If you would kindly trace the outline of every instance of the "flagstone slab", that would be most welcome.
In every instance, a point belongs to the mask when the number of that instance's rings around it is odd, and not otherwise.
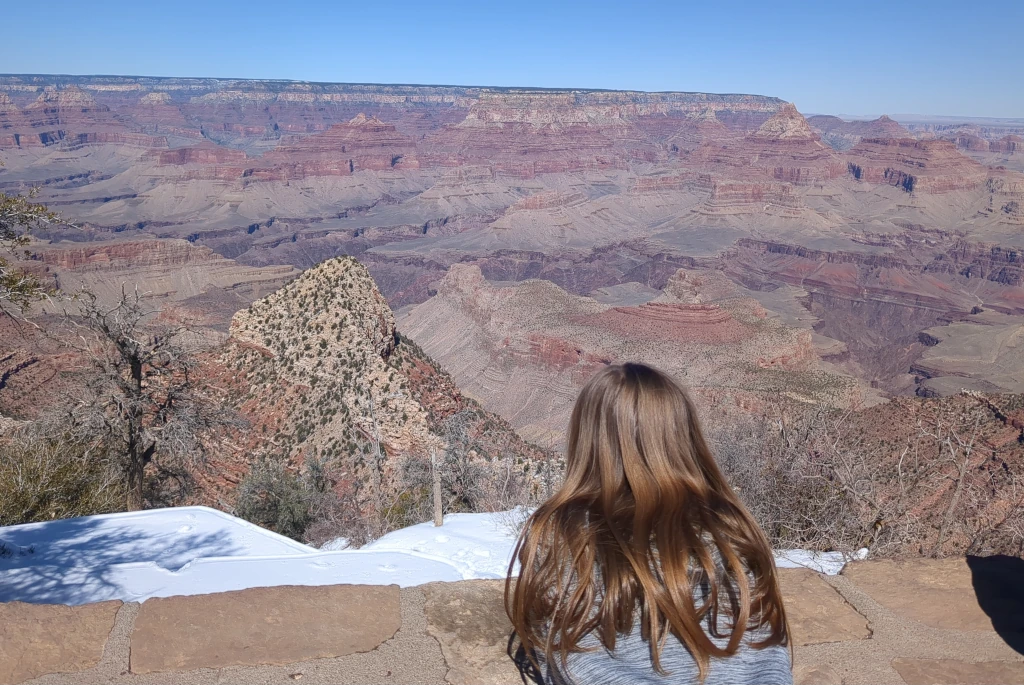
[[[420,587],[426,597],[425,610],[428,633],[438,640],[449,669],[445,680],[453,685],[518,685],[522,682],[517,669],[507,654],[508,640],[512,628],[504,608],[504,580],[475,580],[456,583],[432,583]]]
[[[841,573],[878,603],[900,616],[914,620],[934,628],[973,631],[989,631],[993,630],[991,620],[978,604],[972,582],[972,575],[965,559],[961,558],[937,559],[886,560],[855,562],[848,563]]]
[[[820,575],[809,569],[779,569],[784,604],[795,644],[802,646],[806,645],[864,639],[871,635],[867,620],[841,597],[838,592],[822,579]]]
[[[828,664],[814,663],[797,663],[793,669],[794,685],[842,685],[842,679],[838,671]]]
[[[96,666],[102,658],[105,644],[113,628],[120,601],[109,601],[78,606],[29,604],[20,602],[0,603],[0,685],[11,685],[46,674],[79,672]]]
[[[248,665],[282,665],[310,659],[336,657],[372,650],[395,635],[401,625],[399,586],[335,585],[314,587],[287,586],[250,589],[202,596],[185,596],[151,599],[141,605],[131,638],[130,671],[138,673]]]
[[[908,685],[1005,685],[1011,683],[1024,683],[1024,661],[995,661],[969,662],[947,659],[913,659],[897,658],[890,663]]]

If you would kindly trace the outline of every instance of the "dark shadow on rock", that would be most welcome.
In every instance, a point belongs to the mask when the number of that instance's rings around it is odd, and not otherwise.
[[[1024,559],[1002,555],[984,557],[967,556],[966,560],[972,574],[972,583],[979,605],[991,620],[995,631],[1012,648],[1020,654],[1024,654]]]

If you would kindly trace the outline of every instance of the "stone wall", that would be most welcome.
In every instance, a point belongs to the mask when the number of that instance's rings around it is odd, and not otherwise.
[[[153,684],[258,683],[389,683],[510,684],[522,682],[505,653],[509,628],[502,604],[502,581],[464,581],[401,589],[396,586],[347,586],[259,588],[213,595],[152,599],[142,604],[110,602],[74,607],[16,603],[0,604],[0,685],[28,682],[53,685],[115,683]],[[780,571],[793,636],[796,683],[1024,683],[1024,606],[1020,606],[1018,561],[1003,557],[1004,563],[965,563],[963,559],[859,562],[850,564],[841,576],[825,577],[805,569]]]

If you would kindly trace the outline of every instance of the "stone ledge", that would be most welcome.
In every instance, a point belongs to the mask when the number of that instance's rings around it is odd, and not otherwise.
[[[1024,662],[995,661],[970,662],[948,659],[909,659],[900,658],[892,660],[892,666],[908,685],[1001,685],[1024,682]]]
[[[972,573],[964,558],[945,559],[879,560],[848,563],[842,573],[880,605],[896,614],[919,622],[933,628],[972,631],[992,631],[992,622],[978,603],[972,581]]]
[[[96,666],[102,658],[105,644],[113,628],[121,601],[109,601],[80,606],[26,604],[20,602],[0,603],[0,685],[11,685],[46,674],[79,672]]]
[[[518,685],[521,681],[518,671],[506,653],[511,626],[505,610],[503,596],[505,580],[477,580],[458,583],[432,583],[420,587],[426,599],[424,608],[428,633],[439,642],[448,670],[446,681],[452,685]]]
[[[401,625],[400,594],[398,586],[335,585],[314,587],[294,586],[259,588],[201,596],[183,596],[148,600],[142,604],[131,638],[130,671],[137,674],[152,672],[247,665],[280,665],[317,658],[337,657],[372,650],[395,635]]]
[[[872,636],[867,619],[859,613],[833,588],[824,581],[820,575],[809,569],[779,569],[780,583],[794,644],[801,646],[824,643],[863,639]]]
[[[508,624],[502,601],[502,581],[466,581],[426,585],[401,591],[393,586],[339,586],[262,588],[202,596],[166,598],[121,607],[118,602],[74,607],[0,603],[0,685],[19,683],[40,676],[50,685],[130,685],[134,682],[239,682],[288,683],[299,678],[312,683],[394,682],[519,683],[518,676],[506,654]],[[804,569],[780,569],[781,584],[793,631],[797,682],[801,685],[866,685],[870,683],[909,683],[1024,682],[1024,660],[1005,630],[997,634],[989,621],[979,622],[976,629],[931,627],[918,620],[921,609],[954,613],[977,603],[968,566],[960,560],[895,562],[882,560],[852,563],[843,577],[829,579]],[[995,597],[1013,613],[1015,586]],[[957,661],[950,655],[978,661]]]

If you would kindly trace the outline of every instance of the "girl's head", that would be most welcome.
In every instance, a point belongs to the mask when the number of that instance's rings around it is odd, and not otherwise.
[[[659,654],[667,634],[675,635],[688,649],[704,674],[710,657],[735,653],[747,628],[763,627],[769,635],[755,647],[787,642],[787,629],[773,559],[765,536],[725,481],[704,439],[691,399],[669,376],[642,364],[610,365],[595,374],[582,389],[570,418],[565,483],[528,519],[516,551],[521,567],[518,583],[506,585],[506,606],[522,646],[544,652],[549,660],[557,652],[563,661],[585,635],[594,630],[605,646],[613,650],[617,634],[629,633],[636,620],[650,645],[654,666],[660,669]],[[716,635],[723,625],[729,643],[721,649],[707,635]],[[704,585],[708,591],[705,599],[697,585]]]

